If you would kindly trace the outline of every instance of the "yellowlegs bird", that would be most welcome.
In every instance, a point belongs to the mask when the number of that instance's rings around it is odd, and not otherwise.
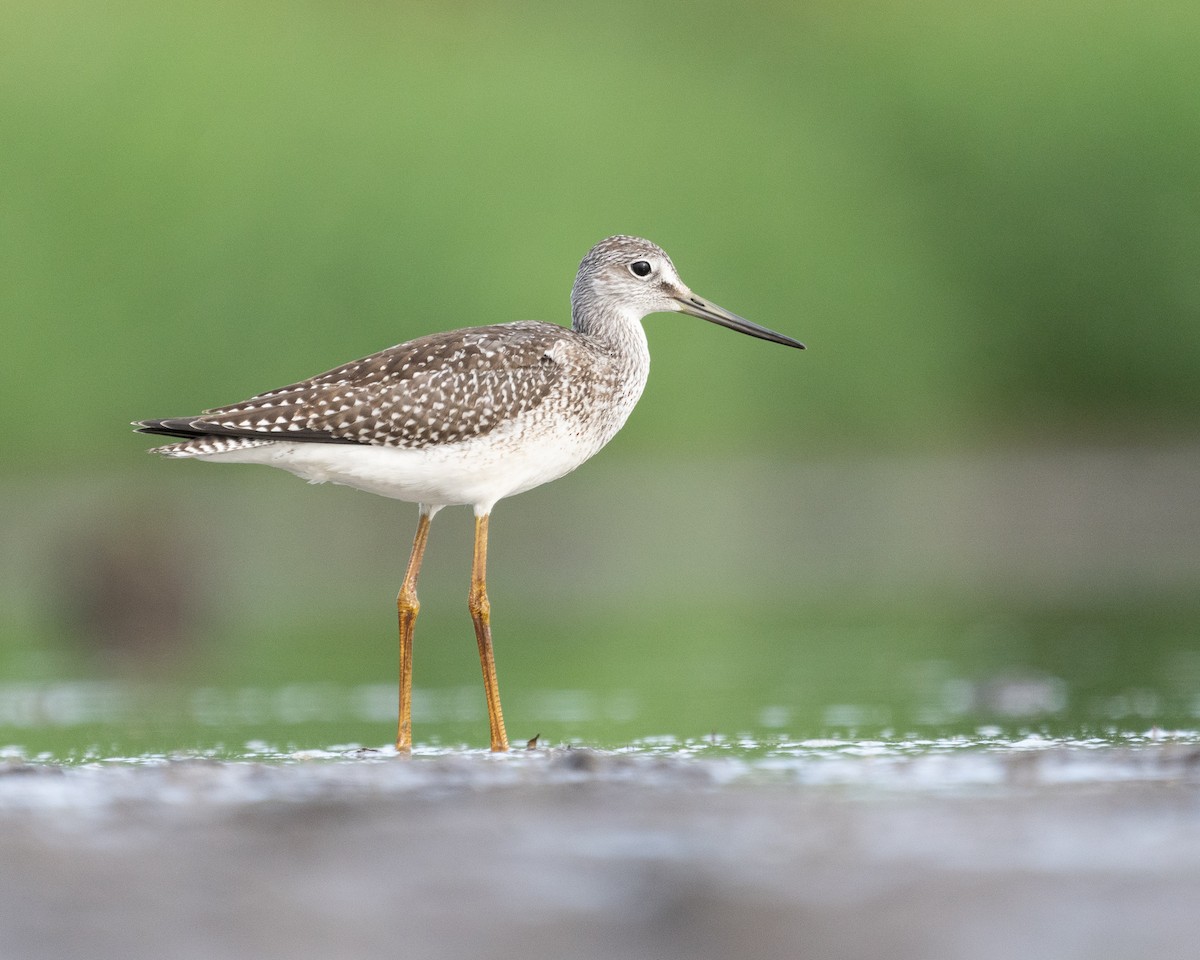
[[[572,291],[572,327],[533,321],[461,329],[417,338],[302,381],[190,417],[135,421],[139,432],[183,439],[153,451],[168,457],[268,465],[283,468],[313,483],[332,482],[420,505],[417,530],[397,602],[400,642],[398,751],[411,750],[411,684],[413,629],[418,612],[417,582],[432,517],[445,505],[471,505],[475,513],[474,552],[468,603],[479,647],[493,752],[508,749],[495,668],[485,576],[489,514],[498,501],[566,475],[600,450],[626,422],[647,381],[650,359],[641,319],[654,312],[682,312],[764,340],[802,349],[804,344],[751,322],[696,296],[680,279],[669,256],[654,243],[630,236],[612,236],[593,247],[581,262]]]

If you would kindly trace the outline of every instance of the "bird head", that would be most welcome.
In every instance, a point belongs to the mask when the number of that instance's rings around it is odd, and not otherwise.
[[[648,314],[660,312],[678,312],[697,317],[754,337],[802,349],[804,345],[798,341],[747,320],[697,295],[683,282],[670,258],[662,248],[643,238],[620,235],[607,238],[593,247],[581,262],[572,293],[572,303],[576,318],[593,309],[609,315],[616,314],[633,321],[639,321]]]

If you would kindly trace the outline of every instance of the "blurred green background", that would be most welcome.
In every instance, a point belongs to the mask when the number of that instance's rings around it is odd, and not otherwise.
[[[125,423],[227,403],[429,331],[512,319],[568,320],[568,293],[579,258],[608,233],[640,233],[663,245],[699,294],[810,344],[802,355],[673,315],[647,319],[655,370],[638,411],[604,455],[568,479],[500,505],[493,520],[490,584],[509,734],[612,745],[634,737],[977,729],[978,725],[1104,729],[1192,723],[1200,713],[1200,180],[1200,9],[1189,3],[972,3],[408,4],[307,2],[95,3],[16,0],[0,7],[0,320],[4,332],[0,740],[34,751],[191,748],[258,737],[301,745],[388,741],[395,658],[393,608],[416,508],[256,469],[155,461]],[[466,598],[469,513],[439,515],[425,569],[416,657],[418,741],[487,742]]]

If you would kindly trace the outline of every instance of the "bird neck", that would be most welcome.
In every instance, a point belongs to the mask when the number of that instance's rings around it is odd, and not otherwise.
[[[578,290],[572,294],[572,329],[588,338],[622,366],[648,371],[649,365],[649,350],[641,315],[634,311],[623,311],[613,303],[607,303],[592,296],[580,296]]]

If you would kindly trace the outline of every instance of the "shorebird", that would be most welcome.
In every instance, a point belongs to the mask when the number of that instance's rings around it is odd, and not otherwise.
[[[566,475],[599,451],[624,425],[646,385],[650,360],[642,319],[655,312],[681,312],[767,341],[803,349],[803,343],[751,322],[693,294],[663,249],[642,238],[615,235],[594,246],[581,261],[571,294],[572,327],[531,321],[467,328],[417,338],[305,380],[189,417],[134,421],[139,432],[182,439],[150,451],[170,457],[281,467],[313,483],[332,482],[419,505],[418,526],[397,601],[400,653],[398,752],[411,751],[412,636],[418,612],[417,583],[432,518],[446,505],[474,507],[474,550],[468,602],[480,654],[493,752],[508,749],[495,667],[485,572],[489,516],[496,502]]]

